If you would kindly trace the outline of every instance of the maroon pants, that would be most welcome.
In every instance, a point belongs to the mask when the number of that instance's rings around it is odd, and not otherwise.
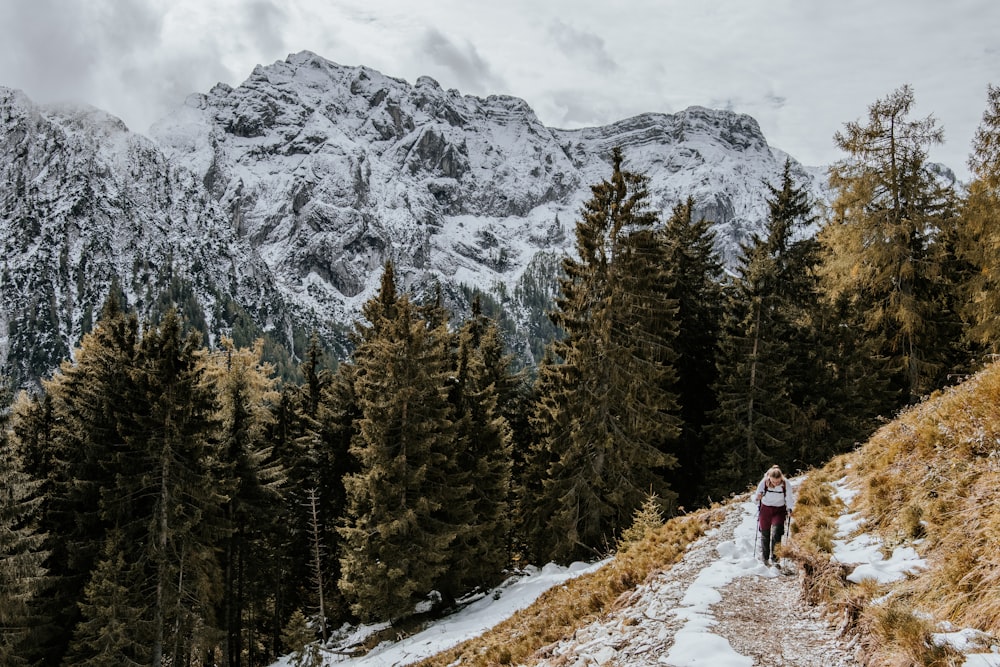
[[[762,503],[759,507],[759,513],[758,526],[760,531],[770,530],[771,526],[783,526],[786,513],[786,506],[772,507]]]
[[[774,554],[774,549],[781,541],[783,535],[786,506],[773,507],[761,504],[759,510],[758,527],[761,535],[762,557],[765,562],[769,562]]]

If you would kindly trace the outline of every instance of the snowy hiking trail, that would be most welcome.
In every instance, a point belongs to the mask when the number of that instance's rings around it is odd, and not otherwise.
[[[568,637],[539,649],[525,664],[555,667],[625,667],[649,665],[722,667],[783,666],[861,667],[853,656],[854,649],[821,618],[820,610],[800,600],[801,576],[787,576],[765,567],[755,558],[757,505],[745,496],[723,507],[723,521],[689,546],[677,564],[650,577],[633,591],[623,594],[610,611]],[[329,667],[400,667],[411,665],[478,636],[533,603],[544,591],[605,566],[604,562],[526,569],[493,591],[409,637],[383,642],[365,655],[353,658],[338,650],[355,646],[373,631],[388,624],[342,628],[346,634],[322,651],[322,665]],[[833,485],[848,511],[839,517],[833,557],[854,567],[847,580],[872,577],[881,582],[895,581],[926,566],[911,546],[897,546],[887,559],[878,536],[863,532],[864,518],[848,510],[857,491],[850,489],[846,477]],[[967,655],[963,667],[1000,667],[1000,651],[990,649],[977,630],[942,628],[934,643],[948,643]],[[295,661],[291,655],[279,659],[272,667],[290,667]],[[790,480],[796,487],[804,478]]]
[[[541,651],[544,657],[536,664],[554,667],[616,667],[654,665],[723,667],[782,666],[848,667],[859,665],[845,644],[814,609],[801,600],[799,576],[785,576],[754,559],[756,504],[751,501],[733,503],[722,523],[690,546],[682,560],[671,568],[653,576],[603,618]]]
[[[800,599],[800,577],[779,574],[776,568],[767,568],[754,557],[756,503],[734,500],[726,507],[723,521],[689,546],[679,563],[658,573],[619,600],[610,612],[564,639],[540,649],[528,663],[556,667],[704,666],[708,667],[793,666],[858,667],[844,641],[820,617],[820,612]],[[323,665],[350,667],[400,667],[413,664],[481,634],[531,603],[545,590],[603,566],[605,562],[561,568],[551,564],[523,578],[513,578],[496,592],[411,636],[395,642],[385,642],[362,657],[353,657],[324,651]],[[285,656],[272,667],[290,667],[292,656]],[[346,647],[357,643],[353,631],[341,644]],[[364,627],[355,629],[358,637],[367,633]]]

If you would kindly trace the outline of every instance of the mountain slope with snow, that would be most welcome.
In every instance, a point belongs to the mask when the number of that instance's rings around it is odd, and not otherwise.
[[[68,354],[96,319],[113,283],[139,312],[155,312],[162,293],[190,291],[202,312],[187,314],[209,320],[206,327],[219,332],[234,303],[266,327],[287,327],[290,323],[270,270],[251,246],[232,232],[224,213],[187,169],[173,167],[153,141],[131,132],[116,118],[90,107],[38,107],[19,92],[0,88],[0,241],[4,261],[0,281],[0,360],[8,360],[8,370],[20,378],[42,376]]]
[[[39,107],[15,90],[0,89],[1,214],[6,272],[0,285],[0,317],[7,337],[0,339],[0,357],[21,376],[40,373],[69,353],[115,280],[144,315],[172,280],[195,294],[212,337],[233,329],[234,309],[289,348],[302,331],[316,329],[334,345],[375,290],[385,261],[393,260],[404,286],[424,295],[440,290],[448,306],[461,316],[476,289],[505,311],[508,340],[529,361],[529,344],[551,296],[560,257],[573,251],[572,225],[593,184],[610,175],[610,151],[621,145],[626,168],[648,174],[653,203],[667,214],[674,203],[693,196],[697,213],[715,221],[719,252],[732,264],[740,243],[762,228],[766,215],[764,182],[777,183],[787,154],[769,146],[756,122],[746,115],[694,107],[673,115],[649,113],[599,128],[564,130],[545,127],[524,100],[506,96],[474,97],[443,88],[426,76],[411,84],[365,67],[339,66],[308,51],[258,68],[239,86],[216,85],[209,93],[195,95],[151,129],[151,140],[128,131],[118,120],[98,110]],[[821,179],[792,160],[794,175],[822,199]]]

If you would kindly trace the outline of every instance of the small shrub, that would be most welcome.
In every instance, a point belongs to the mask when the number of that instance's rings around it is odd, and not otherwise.
[[[660,498],[655,493],[648,495],[642,506],[634,512],[632,525],[623,532],[617,546],[619,551],[624,551],[645,538],[650,533],[664,524]]]
[[[922,506],[916,502],[912,502],[906,506],[900,516],[900,531],[904,539],[919,539],[924,537],[926,532],[923,521],[924,513]]]

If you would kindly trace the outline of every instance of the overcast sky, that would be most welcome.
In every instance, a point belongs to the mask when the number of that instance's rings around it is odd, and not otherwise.
[[[913,118],[934,114],[945,131],[946,143],[930,154],[964,177],[973,134],[985,110],[987,83],[1000,84],[1000,3],[995,0],[708,0],[624,0],[619,2],[571,0],[0,0],[0,85],[20,89],[37,102],[80,100],[119,116],[134,130],[143,132],[193,92],[206,92],[219,81],[238,86],[257,64],[268,64],[305,49],[343,65],[365,65],[413,83],[419,75],[431,75],[445,87],[480,96],[501,92],[525,99],[546,125],[567,128],[603,124],[645,112],[675,112],[692,105],[731,109],[757,118],[769,143],[809,165],[825,165],[841,157],[831,137],[846,122],[865,118],[869,104],[908,83],[917,96]]]

